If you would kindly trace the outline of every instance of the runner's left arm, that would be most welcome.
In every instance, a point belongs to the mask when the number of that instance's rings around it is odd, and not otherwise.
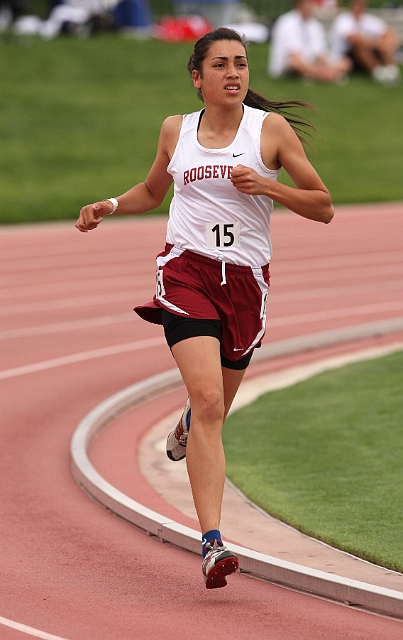
[[[301,216],[321,222],[328,223],[333,219],[334,211],[329,192],[307,157],[300,141],[291,127],[283,117],[276,114],[271,114],[264,120],[269,124],[262,129],[261,150],[263,162],[269,168],[278,168],[283,167],[294,182],[295,187],[291,187],[259,174],[251,168],[239,165],[232,170],[232,181],[234,185],[240,192],[255,195],[266,195],[278,203]]]

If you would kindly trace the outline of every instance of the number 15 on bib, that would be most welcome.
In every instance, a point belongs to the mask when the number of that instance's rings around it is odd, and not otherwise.
[[[225,223],[223,222],[206,223],[206,242],[207,248],[223,248],[236,246],[240,246],[240,222]]]

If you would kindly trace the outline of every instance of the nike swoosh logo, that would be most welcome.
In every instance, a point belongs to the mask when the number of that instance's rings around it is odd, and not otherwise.
[[[240,351],[244,349],[241,348],[233,348],[233,351]]]
[[[240,157],[238,156],[244,155],[245,152],[243,152],[239,154],[234,154],[233,152],[233,156],[234,158],[236,157]]]
[[[203,538],[202,542],[202,546],[203,545],[207,544],[207,540]]]

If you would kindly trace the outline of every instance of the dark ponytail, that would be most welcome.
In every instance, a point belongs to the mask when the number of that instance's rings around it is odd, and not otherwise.
[[[254,108],[277,113],[283,116],[291,126],[302,143],[309,146],[309,142],[306,137],[312,138],[312,131],[316,131],[310,121],[290,110],[303,108],[315,111],[315,108],[304,102],[296,100],[279,102],[270,100],[256,91],[249,89],[245,98],[244,103],[248,106]],[[195,43],[193,52],[187,65],[187,70],[191,76],[194,69],[201,74],[202,64],[207,55],[212,44],[217,41],[224,40],[235,40],[241,43],[247,53],[247,44],[244,38],[235,30],[223,27],[220,27],[206,34]],[[199,99],[203,101],[202,93],[199,88],[198,93]]]

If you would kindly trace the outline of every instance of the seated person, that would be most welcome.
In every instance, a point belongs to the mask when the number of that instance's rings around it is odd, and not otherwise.
[[[35,15],[27,15],[23,16],[16,21],[13,26],[13,31],[18,35],[32,35],[37,34],[41,36],[45,39],[51,39],[57,37],[62,31],[65,25],[69,25],[72,30],[76,29],[85,25],[96,15],[101,15],[105,10],[103,6],[103,0],[53,0],[51,4],[49,15],[47,19],[43,20]]]
[[[348,73],[351,67],[351,62],[346,56],[330,59],[328,54],[325,30],[321,23],[313,15],[315,5],[313,0],[296,0],[294,9],[280,16],[274,25],[271,38],[271,46],[268,72],[273,78],[288,74],[309,79],[331,82],[337,82]]]
[[[351,0],[348,10],[340,13],[334,21],[330,30],[331,55],[337,58],[341,55],[347,55],[352,59],[355,70],[363,71],[371,74],[374,79],[383,83],[392,83],[398,81],[400,70],[396,63],[396,51],[399,45],[399,39],[397,33],[392,29],[380,18],[367,12],[366,0]]]

